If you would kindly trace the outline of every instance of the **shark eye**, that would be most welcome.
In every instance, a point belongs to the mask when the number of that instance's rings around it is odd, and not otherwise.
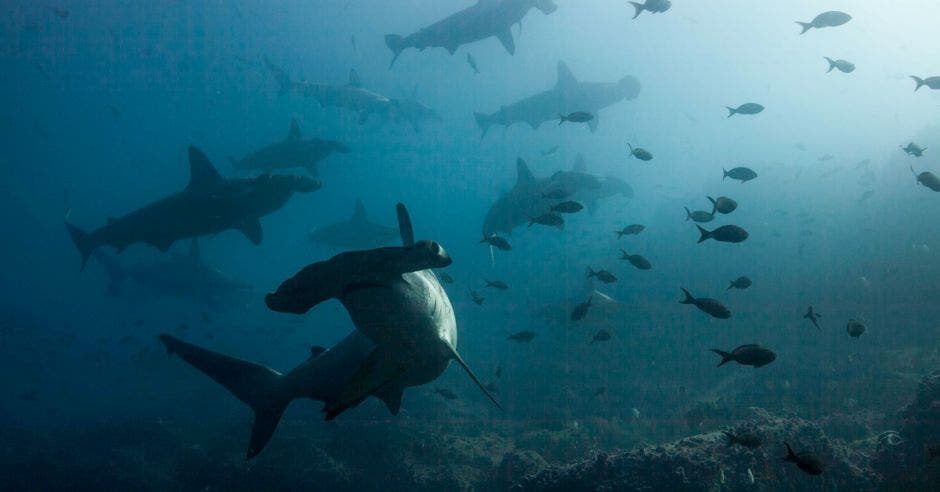
[[[432,241],[429,246],[430,251],[435,255],[440,255],[442,252],[442,247],[436,242]]]

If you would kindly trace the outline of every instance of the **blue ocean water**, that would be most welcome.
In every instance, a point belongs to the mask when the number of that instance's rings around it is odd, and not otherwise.
[[[928,77],[940,73],[934,30],[940,10],[933,2],[697,2],[674,0],[664,12],[641,11],[620,0],[431,0],[239,1],[201,2],[7,2],[0,17],[0,140],[1,258],[0,365],[5,396],[0,407],[0,488],[10,490],[288,490],[303,489],[484,490],[525,489],[760,490],[930,489],[938,478],[940,427],[927,374],[940,367],[934,181],[938,166],[937,96]],[[441,286],[453,307],[458,352],[503,408],[498,410],[455,362],[428,382],[407,387],[397,416],[373,392],[327,423],[320,402],[301,399],[291,404],[263,452],[245,462],[253,412],[214,381],[165,350],[161,334],[286,373],[358,330],[339,298],[385,287],[353,275],[373,255],[359,256],[312,283],[338,286],[339,293],[300,316],[273,311],[264,297],[304,267],[350,250],[401,246],[395,204],[406,204],[416,238],[437,241],[453,261]],[[63,221],[89,232],[187,187],[191,178],[189,146],[202,150],[222,179],[252,179],[272,173],[319,180],[320,190],[295,194],[260,221],[264,237],[256,244],[241,230],[258,218],[180,235],[166,252],[137,240],[125,248],[105,241],[85,264]],[[235,161],[269,145],[287,142],[293,120],[300,138],[336,141],[347,149],[305,167],[239,170]],[[732,197],[738,208],[700,225],[708,230],[735,224],[749,233],[740,244],[705,240],[683,209],[709,211],[718,196]],[[693,473],[682,450],[667,464],[633,455],[692,436],[712,459]],[[424,34],[443,42],[404,50],[393,64],[387,34],[409,35],[469,8],[464,20]],[[722,360],[708,349],[730,350],[755,343],[775,352],[774,362],[755,369]],[[828,470],[816,478],[783,461],[785,441],[820,455]],[[351,239],[328,227],[353,217],[357,202],[384,232]],[[480,242],[487,214],[516,217],[515,227],[492,229],[512,245],[507,252]],[[590,108],[593,81],[619,87],[626,76],[636,84],[610,104]],[[764,437],[758,451],[726,447],[719,431],[746,428]],[[585,209],[562,216],[563,228],[529,222],[559,202],[571,200]],[[728,307],[731,317],[722,320],[682,301],[682,288]],[[800,34],[799,24],[827,11],[846,11],[852,20]],[[579,476],[564,475],[565,464],[593,462],[610,455],[617,480],[589,467]],[[170,230],[210,209],[192,205],[167,219]],[[556,109],[587,112],[591,122],[559,122]],[[753,102],[765,107],[759,114],[729,116],[727,108]],[[742,183],[722,173],[740,166],[755,170],[757,178]],[[222,206],[227,212],[254,201],[239,189]],[[653,267],[642,271],[620,257],[625,253],[646,257]],[[407,366],[440,348],[408,348]],[[826,57],[851,61],[855,71],[830,70]],[[631,158],[629,144],[651,152],[652,161]],[[818,329],[803,316],[809,305],[822,314]],[[138,233],[158,227],[150,216],[133,224]],[[572,310],[591,299],[586,317],[572,321]],[[638,235],[615,234],[630,223],[646,226]],[[485,133],[474,113],[496,114]],[[588,270],[608,270],[617,280],[606,284]],[[847,333],[850,319],[866,327],[858,338]],[[728,289],[742,275],[754,282],[747,289]],[[513,104],[545,91],[552,92],[522,108]],[[901,149],[910,143],[925,149],[920,158]],[[923,402],[923,417],[899,410]],[[901,444],[878,444],[892,430]],[[519,122],[504,128],[500,109]],[[506,20],[518,4],[522,22]],[[117,282],[108,263],[124,272]]]

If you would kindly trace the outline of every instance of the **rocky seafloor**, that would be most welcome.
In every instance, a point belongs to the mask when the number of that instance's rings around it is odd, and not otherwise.
[[[661,490],[709,491],[732,490],[936,490],[940,481],[940,459],[928,460],[925,448],[940,441],[940,369],[921,379],[913,400],[899,411],[838,413],[813,421],[752,407],[745,416],[714,430],[659,445],[638,445],[626,451],[605,452],[600,437],[629,424],[590,419],[575,425],[522,429],[507,420],[484,426],[473,422],[445,424],[406,418],[370,421],[353,421],[317,426],[298,420],[284,422],[278,436],[259,458],[249,463],[243,462],[244,426],[167,423],[111,425],[78,429],[0,429],[0,487],[4,490],[374,490],[531,490],[536,491]],[[783,460],[785,440],[796,449],[813,451],[826,463],[826,472],[819,476],[809,476]],[[757,449],[729,445],[723,431],[756,433],[764,443]]]

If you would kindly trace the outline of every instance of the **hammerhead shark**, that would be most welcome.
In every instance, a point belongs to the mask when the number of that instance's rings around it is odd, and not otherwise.
[[[260,244],[263,236],[260,218],[281,208],[295,192],[308,193],[320,188],[320,182],[306,177],[268,174],[249,179],[224,179],[201,151],[189,146],[190,180],[185,189],[145,206],[119,218],[109,218],[106,225],[89,233],[67,222],[66,227],[82,258],[82,268],[93,252],[102,244],[113,246],[119,253],[132,244],[140,242],[150,244],[165,253],[178,240],[219,233],[231,229],[240,230],[253,244]]]
[[[282,374],[267,367],[220,354],[185,342],[169,335],[159,336],[167,349],[223,386],[253,409],[255,417],[246,459],[256,456],[270,440],[285,409],[294,399],[307,398],[323,401],[325,418],[331,420],[371,396],[381,399],[394,416],[399,413],[404,388],[428,383],[438,378],[452,361],[456,361],[498,408],[498,403],[456,351],[457,325],[452,305],[432,269],[448,267],[453,260],[436,241],[415,241],[410,218],[404,205],[398,204],[397,208],[402,246],[345,252],[326,260],[308,265],[265,297],[266,306],[275,311],[302,314],[323,301],[336,297],[348,311],[356,330],[331,349],[317,352],[290,372]]]
[[[309,239],[314,242],[329,246],[347,249],[359,249],[372,248],[387,245],[398,237],[398,230],[392,227],[377,224],[370,221],[364,205],[361,199],[357,199],[354,212],[349,219],[324,226],[316,229],[309,234]]]
[[[547,15],[552,13],[558,8],[553,0],[478,0],[476,4],[453,14],[408,36],[389,34],[385,36],[385,43],[393,53],[393,58],[389,66],[390,69],[404,49],[412,47],[423,51],[429,47],[443,47],[452,55],[462,45],[478,41],[491,37],[497,37],[508,53],[513,56],[515,49],[515,44],[510,28],[515,24],[519,24],[531,9],[536,8]]]
[[[641,86],[637,79],[628,75],[616,82],[610,83],[578,81],[564,62],[559,62],[557,68],[557,81],[553,88],[525,98],[507,106],[503,106],[497,111],[491,114],[479,113],[474,114],[476,121],[484,136],[492,125],[497,124],[507,126],[521,122],[527,123],[535,130],[546,121],[557,121],[561,115],[566,115],[573,112],[587,112],[594,116],[587,122],[591,132],[597,131],[599,119],[598,111],[625,99],[632,100],[638,96]]]
[[[301,135],[300,127],[296,119],[292,119],[287,137],[281,141],[261,148],[240,159],[233,159],[232,164],[234,169],[238,171],[260,171],[265,172],[302,167],[312,176],[318,175],[317,164],[335,152],[347,154],[350,148],[339,142],[314,138],[304,140]]]

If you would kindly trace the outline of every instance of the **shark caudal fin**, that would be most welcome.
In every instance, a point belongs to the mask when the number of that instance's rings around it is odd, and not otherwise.
[[[475,112],[474,116],[476,123],[482,132],[481,139],[487,134],[488,130],[493,124],[493,120],[487,115],[483,113]]]
[[[812,23],[797,22],[796,23],[801,26],[802,30],[800,33],[801,35],[805,33],[810,29],[813,27]]]
[[[404,39],[401,35],[392,34],[388,34],[384,37],[386,46],[393,52],[393,58],[390,63],[389,70],[393,67],[399,56],[406,47]]]
[[[279,86],[278,94],[283,95],[289,92],[293,85],[290,77],[287,72],[280,67],[272,63],[267,56],[263,56],[263,63],[275,79]]]
[[[97,243],[92,238],[90,234],[65,221],[65,225],[73,242],[82,256],[81,267],[83,271],[88,259],[97,246]]]
[[[176,355],[223,386],[254,411],[254,423],[252,428],[250,442],[246,455],[246,460],[250,460],[261,452],[272,436],[285,409],[292,399],[283,388],[281,374],[267,367],[231,357],[190,344],[169,335],[159,335],[159,340],[165,345],[167,353]]]
[[[722,357],[722,359],[717,366],[719,367],[732,360],[733,360],[733,356],[731,353],[717,349],[709,349],[710,351],[715,353]]]
[[[916,84],[915,91],[916,92],[923,86],[925,85],[925,81],[921,78],[913,75],[909,77],[914,80]]]

